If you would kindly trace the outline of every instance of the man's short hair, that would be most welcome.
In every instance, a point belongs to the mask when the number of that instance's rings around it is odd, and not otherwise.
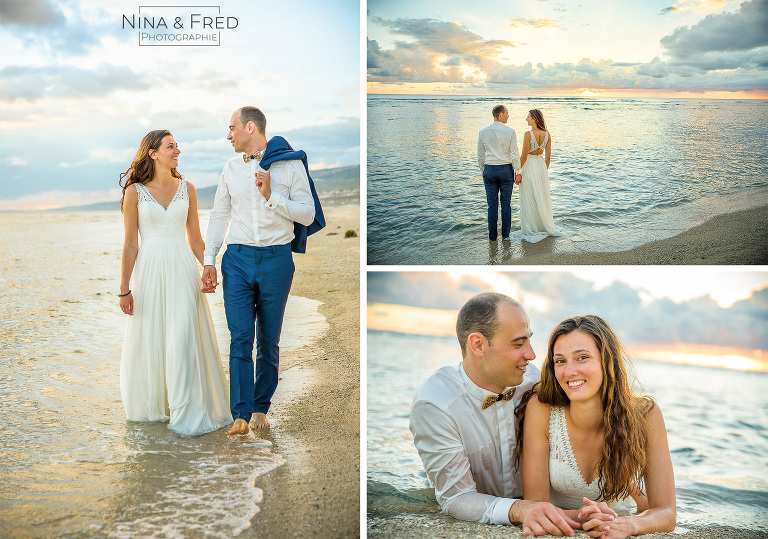
[[[503,105],[496,105],[492,110],[492,114],[494,118],[498,118],[499,117],[501,113],[505,112],[507,110],[505,106]]]
[[[250,121],[254,122],[258,132],[264,135],[266,130],[266,119],[263,113],[257,107],[247,106],[240,109],[240,119],[244,127]]]
[[[487,292],[475,296],[466,302],[459,312],[456,327],[456,331],[462,352],[462,357],[466,356],[466,348],[469,335],[473,333],[479,333],[491,341],[498,327],[498,304],[504,302],[514,305],[522,310],[522,306],[516,301],[508,296],[499,293]]]

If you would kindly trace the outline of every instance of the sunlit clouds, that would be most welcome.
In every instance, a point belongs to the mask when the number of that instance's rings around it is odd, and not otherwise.
[[[370,2],[367,50],[368,93],[437,93],[462,94],[633,97],[768,98],[768,0],[750,0],[743,2],[682,0],[660,10],[649,3],[629,4],[618,9],[611,5],[569,2],[489,3],[470,12],[455,3],[440,3],[441,17],[419,18],[426,8],[399,4],[389,8],[382,2]]]
[[[360,163],[360,60],[359,5],[342,0],[330,0],[321,4],[302,0],[289,6],[246,3],[224,0],[209,8],[238,21],[236,28],[222,31],[220,46],[138,46],[138,30],[121,24],[122,16],[136,14],[139,4],[126,1],[73,0],[61,3],[49,0],[1,0],[0,5],[0,195],[0,209],[47,209],[58,197],[58,207],[106,201],[117,186],[119,174],[127,169],[142,137],[151,129],[169,129],[182,149],[179,171],[199,188],[217,184],[224,162],[234,154],[226,138],[230,114],[246,104],[261,107],[267,118],[267,136],[284,135],[293,146],[307,151],[312,170]],[[173,16],[204,6],[144,6],[145,10],[164,9],[173,29]]]
[[[534,349],[541,360],[549,333],[556,324],[571,316],[593,314],[601,316],[613,326],[634,358],[747,370],[768,371],[768,338],[763,323],[768,315],[768,272],[698,268],[693,271],[686,267],[645,268],[585,268],[577,273],[570,271],[524,272],[461,271],[445,272],[369,272],[368,277],[368,298],[367,321],[368,329],[453,338],[458,309],[473,295],[487,290],[504,293],[521,302],[530,317]]]

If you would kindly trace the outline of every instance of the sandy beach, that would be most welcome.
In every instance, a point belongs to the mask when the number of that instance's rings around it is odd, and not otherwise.
[[[757,208],[716,216],[705,223],[673,237],[657,241],[623,252],[573,254],[567,253],[551,253],[550,238],[534,244],[525,244],[525,257],[502,259],[501,264],[540,265],[741,265],[768,264],[768,204]]]
[[[308,239],[307,254],[294,254],[296,269],[291,294],[324,302],[320,309],[330,325],[328,332],[316,345],[302,349],[288,358],[281,358],[281,377],[269,416],[273,424],[269,431],[250,435],[272,441],[275,452],[283,456],[285,464],[276,470],[256,480],[256,486],[264,490],[261,511],[251,520],[251,528],[242,533],[242,537],[360,537],[360,410],[359,237],[345,238],[345,231],[353,230],[359,235],[359,204],[338,206],[324,206],[327,227]]]
[[[449,537],[464,537],[469,538],[482,537],[488,539],[502,538],[507,539],[523,538],[522,529],[518,526],[498,526],[458,521],[452,518],[439,513],[439,508],[435,502],[436,511],[429,515],[401,515],[389,518],[372,518],[369,514],[367,537],[391,538],[438,539]],[[678,526],[674,533],[656,533],[639,536],[648,539],[756,539],[765,537],[762,533],[745,531],[727,527],[697,528],[691,527],[683,528]],[[574,537],[583,539],[590,536],[577,532]],[[547,535],[542,537],[550,538],[555,536]]]

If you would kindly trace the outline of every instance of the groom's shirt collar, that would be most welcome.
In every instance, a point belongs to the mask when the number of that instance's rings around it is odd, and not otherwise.
[[[473,399],[477,400],[481,407],[487,397],[492,395],[497,396],[498,394],[482,388],[474,383],[464,369],[463,361],[459,369],[461,378],[462,378],[467,393],[473,397]],[[511,388],[511,386],[504,389],[506,391]]]

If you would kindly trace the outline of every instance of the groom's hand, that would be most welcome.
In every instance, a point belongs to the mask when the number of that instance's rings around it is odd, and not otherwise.
[[[522,175],[521,174],[517,174],[515,177],[514,181],[515,185],[519,185],[520,184],[522,179]]]
[[[202,293],[213,293],[218,285],[217,278],[217,274],[215,266],[211,265],[205,266],[201,277],[202,287]]]
[[[269,171],[260,171],[255,174],[257,187],[262,196],[268,201],[271,196],[271,188],[270,181],[271,177]]]
[[[573,528],[580,528],[580,524],[567,516],[563,510],[548,502],[540,502],[529,500],[517,500],[510,509],[509,516],[511,522],[521,522],[524,536],[536,535],[537,536],[549,534],[556,536],[574,536]]]

